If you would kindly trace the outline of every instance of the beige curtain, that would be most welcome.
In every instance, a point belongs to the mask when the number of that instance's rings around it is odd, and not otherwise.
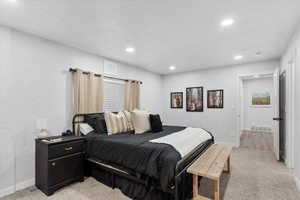
[[[72,73],[73,85],[73,106],[74,106],[73,110],[74,114],[85,113],[93,113],[102,112],[103,110],[103,76],[95,76],[95,74],[94,73],[84,74],[81,70],[77,69],[77,71]],[[76,133],[74,134],[78,134],[78,130],[77,132],[78,127],[76,127]]]
[[[125,87],[125,100],[124,109],[130,111],[134,110],[135,109],[139,109],[140,107],[140,83],[136,81],[127,81]]]

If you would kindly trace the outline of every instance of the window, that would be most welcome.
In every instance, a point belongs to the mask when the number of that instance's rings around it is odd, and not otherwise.
[[[104,97],[103,108],[104,112],[115,112],[122,111],[124,108],[125,88],[125,83],[121,81],[105,80],[104,81]]]

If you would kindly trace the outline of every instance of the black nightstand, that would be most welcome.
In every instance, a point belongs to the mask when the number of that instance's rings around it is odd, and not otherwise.
[[[73,182],[80,181],[84,181],[84,152],[85,140],[83,137],[71,136],[65,137],[51,137],[40,139],[36,139],[36,187],[42,191],[48,196],[53,194],[56,190]],[[60,141],[51,141],[51,139],[61,139]]]

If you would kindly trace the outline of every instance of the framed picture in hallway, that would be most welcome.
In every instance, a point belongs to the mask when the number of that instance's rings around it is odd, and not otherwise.
[[[170,102],[171,108],[183,108],[183,92],[172,92],[170,95]]]
[[[271,104],[271,96],[270,92],[256,92],[252,94],[252,98],[251,101],[252,106],[270,106]]]
[[[203,112],[203,87],[189,87],[191,88],[186,88],[186,111],[189,112]]]
[[[207,107],[210,108],[223,108],[224,100],[223,96],[224,94],[223,90],[208,90],[207,93]]]

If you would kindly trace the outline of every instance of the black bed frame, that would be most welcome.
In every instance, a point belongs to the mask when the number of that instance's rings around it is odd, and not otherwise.
[[[202,144],[198,146],[191,152],[185,156],[176,164],[175,175],[175,187],[170,188],[166,192],[172,195],[173,195],[175,200],[180,200],[179,196],[181,187],[179,187],[179,182],[180,176],[184,174],[189,166],[200,156],[214,143],[214,138],[212,134],[212,139],[208,140],[204,145]],[[101,164],[102,163],[97,160],[92,158],[86,158],[86,165],[88,165],[89,171],[91,167],[96,170],[103,170],[106,172],[110,173],[113,177],[116,175],[126,179],[134,183],[142,184],[146,186],[148,183],[147,181],[139,178],[128,173],[125,173],[120,170],[114,169]],[[73,133],[75,133],[75,128],[76,124],[85,123],[85,117],[90,115],[101,114],[103,113],[90,113],[88,114],[78,114],[74,115],[72,122],[72,125]],[[111,186],[114,190],[115,187],[114,178],[111,179]],[[154,188],[158,190],[163,191],[162,188],[154,185],[150,185]],[[89,177],[90,176],[89,172],[86,173]]]

